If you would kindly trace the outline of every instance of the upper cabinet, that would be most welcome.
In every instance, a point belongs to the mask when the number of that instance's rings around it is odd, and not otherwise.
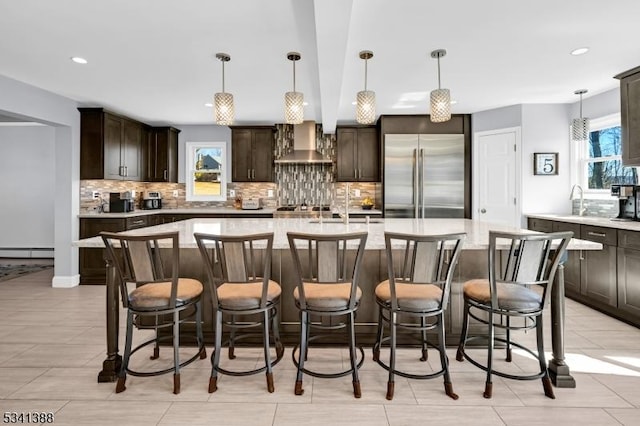
[[[640,166],[640,67],[638,67],[614,76],[620,80],[621,118],[622,148],[622,161],[624,166]]]
[[[147,133],[147,175],[145,180],[149,182],[178,182],[178,135],[181,130],[171,127],[155,127],[149,129]]]
[[[337,181],[348,182],[376,182],[380,181],[380,147],[378,133],[375,126],[338,126],[336,131],[337,137]]]
[[[234,126],[232,129],[232,182],[272,182],[274,179],[274,163],[273,156],[275,139],[274,134],[275,128],[271,126],[262,126],[242,127]]]
[[[141,181],[145,177],[143,138],[145,131],[142,123],[105,111],[101,108],[79,108],[81,116],[80,179],[108,179]]]

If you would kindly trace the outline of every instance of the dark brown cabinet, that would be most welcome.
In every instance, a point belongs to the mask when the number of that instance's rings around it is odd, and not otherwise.
[[[640,66],[617,75],[614,77],[620,79],[621,120],[622,152],[622,161],[625,166],[640,166]]]
[[[337,181],[350,182],[376,182],[380,181],[380,147],[377,129],[372,126],[364,127],[338,127],[336,131],[337,137]]]
[[[101,108],[79,108],[81,116],[80,179],[108,179],[142,181],[145,175],[143,142],[144,124],[106,111]]]
[[[147,159],[147,173],[145,181],[152,182],[178,182],[178,135],[181,130],[171,127],[155,127],[148,130],[146,155]]]
[[[622,231],[618,231],[618,243],[617,256],[618,266],[617,270],[618,290],[618,309],[626,316],[640,324],[640,285],[638,285],[640,274],[640,232]]]
[[[274,128],[271,126],[263,126],[259,127],[232,127],[232,181],[237,182],[271,182],[274,180],[273,171],[274,167],[273,156],[275,139],[274,138]]]
[[[581,293],[591,300],[601,304],[605,304],[613,307],[617,307],[617,278],[616,274],[617,262],[616,254],[617,238],[617,233],[616,229],[583,225],[582,224],[580,238],[586,240],[597,242],[603,245],[602,250],[584,250],[581,272]]]
[[[567,259],[563,265],[564,269],[564,274],[565,294],[579,294],[581,286],[581,263],[583,259],[583,251],[567,250]],[[555,232],[572,231],[575,238],[579,238],[580,234],[580,225],[578,224],[562,222],[552,222],[552,231]]]

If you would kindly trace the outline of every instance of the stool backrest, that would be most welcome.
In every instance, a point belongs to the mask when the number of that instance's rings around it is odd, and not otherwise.
[[[391,309],[398,309],[395,286],[396,282],[416,284],[431,284],[436,285],[442,289],[442,298],[440,304],[440,309],[445,309],[448,303],[451,283],[454,271],[458,261],[466,234],[462,233],[435,235],[420,235],[385,232],[385,241],[391,298]]]
[[[163,233],[146,235],[127,235],[105,232],[101,232],[100,235],[105,245],[107,266],[114,266],[118,276],[123,307],[129,308],[129,290],[127,284],[146,285],[161,282],[172,281],[172,288],[169,306],[171,308],[175,307],[175,303],[179,273],[179,236],[178,232]],[[170,260],[171,269],[166,272],[163,258]]]
[[[530,287],[539,286],[542,290],[542,300],[541,307],[545,305],[558,267],[565,253],[570,240],[573,236],[572,231],[541,234],[531,234],[509,233],[490,231],[489,236],[489,278],[491,289],[493,307],[498,309],[497,292],[497,283],[521,285]]]
[[[214,304],[218,306],[217,288],[224,283],[252,283],[261,282],[263,286],[260,307],[264,308],[267,303],[268,285],[271,274],[271,263],[273,240],[273,233],[265,233],[245,235],[220,235],[201,233],[193,233],[200,251],[208,277],[208,284],[210,288],[210,292]]]
[[[325,234],[312,234],[287,232],[287,236],[297,275],[296,279],[300,296],[300,304],[303,310],[306,306],[303,283],[333,284],[351,282],[349,309],[354,308],[356,301],[356,291],[358,279],[368,233],[362,232],[329,235]],[[349,251],[356,254],[350,256]]]

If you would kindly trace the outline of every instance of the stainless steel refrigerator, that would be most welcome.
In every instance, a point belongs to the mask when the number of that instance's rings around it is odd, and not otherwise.
[[[385,138],[384,153],[384,215],[388,218],[464,218],[464,182],[465,178],[464,161],[464,134],[386,134]]]

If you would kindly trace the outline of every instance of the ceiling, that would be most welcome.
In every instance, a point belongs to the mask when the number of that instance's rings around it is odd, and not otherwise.
[[[333,132],[337,123],[355,123],[355,95],[364,85],[364,62],[357,54],[363,49],[374,51],[368,65],[368,88],[377,92],[377,114],[427,114],[429,92],[437,87],[437,62],[429,56],[432,50],[444,48],[448,53],[441,61],[442,87],[451,89],[454,113],[469,113],[522,103],[576,103],[575,89],[588,88],[588,97],[617,87],[613,75],[640,65],[640,45],[637,41],[638,0],[540,0],[533,2],[506,0],[465,1],[385,0],[181,0],[116,0],[102,1],[68,0],[0,1],[0,74],[79,101],[83,106],[102,106],[152,124],[214,124],[212,108],[204,106],[221,87],[221,62],[214,58],[217,52],[229,53],[231,61],[225,64],[226,90],[235,96],[236,124],[270,124],[283,121],[283,96],[292,89],[292,64],[286,57],[287,51],[300,51],[302,58],[296,65],[297,90],[306,96],[305,119],[322,122],[326,131]],[[583,56],[572,56],[569,51],[586,45],[591,50]],[[87,65],[77,65],[69,59],[74,55],[88,59]]]

